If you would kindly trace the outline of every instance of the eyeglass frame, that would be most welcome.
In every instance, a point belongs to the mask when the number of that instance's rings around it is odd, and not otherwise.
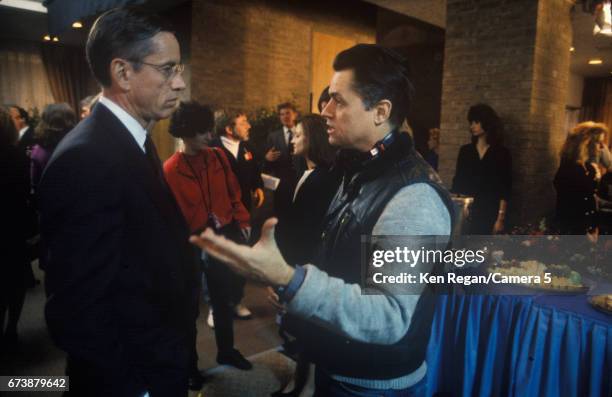
[[[142,61],[130,60],[131,63],[143,64],[151,67],[155,69],[164,76],[166,81],[168,81],[177,76],[182,74],[184,72],[185,66],[183,63],[177,63],[171,64],[173,63],[163,64],[154,64]],[[172,69],[164,69],[169,67]],[[168,72],[163,70],[171,70]]]

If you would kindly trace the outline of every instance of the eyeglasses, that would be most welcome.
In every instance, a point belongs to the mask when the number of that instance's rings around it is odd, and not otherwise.
[[[159,64],[153,64],[141,61],[133,61],[131,62],[149,66],[155,69],[162,74],[167,81],[183,73],[184,69],[185,69],[185,65],[181,63],[173,64],[175,63],[158,65]]]

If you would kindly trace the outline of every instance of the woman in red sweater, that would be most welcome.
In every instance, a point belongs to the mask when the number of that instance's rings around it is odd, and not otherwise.
[[[214,125],[214,117],[210,108],[195,102],[182,103],[171,119],[169,131],[173,136],[182,139],[185,148],[171,156],[164,164],[165,177],[193,234],[199,233],[207,227],[211,227],[238,243],[246,243],[250,234],[249,213],[242,204],[239,184],[223,151],[209,146]],[[234,366],[240,369],[249,369],[253,367],[234,346],[233,327],[233,309],[234,295],[240,292],[244,284],[244,279],[230,271],[227,267],[208,256],[204,261],[206,277],[211,301],[215,326],[215,335],[218,349],[217,362]]]

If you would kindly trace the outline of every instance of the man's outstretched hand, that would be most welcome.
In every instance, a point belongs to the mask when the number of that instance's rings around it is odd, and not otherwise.
[[[227,264],[230,269],[236,273],[257,281],[274,286],[286,286],[290,282],[295,270],[285,262],[275,241],[274,232],[277,218],[270,218],[264,223],[260,240],[252,247],[237,244],[213,232],[209,227],[200,236],[194,235],[190,237],[190,242],[196,245],[218,260]]]

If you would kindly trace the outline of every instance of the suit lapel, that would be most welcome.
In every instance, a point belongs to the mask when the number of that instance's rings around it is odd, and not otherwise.
[[[113,148],[121,158],[121,160],[125,165],[125,172],[130,175],[130,180],[135,184],[141,185],[155,205],[164,216],[163,217],[169,224],[174,218],[182,219],[177,212],[178,208],[171,193],[166,186],[163,185],[151,167],[144,152],[139,146],[130,132],[111,111],[104,106],[96,106],[92,115],[101,121],[103,125],[103,133],[110,135],[113,143]]]
[[[285,135],[284,130],[285,129],[281,128],[278,135],[278,142],[280,146],[280,148],[279,148],[282,153],[287,153],[288,156],[288,147],[285,140]]]

